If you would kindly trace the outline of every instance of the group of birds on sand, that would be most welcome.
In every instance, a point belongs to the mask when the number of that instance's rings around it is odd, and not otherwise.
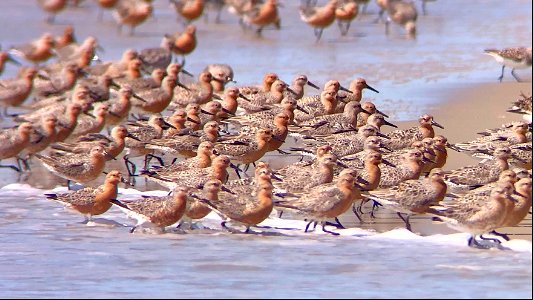
[[[239,23],[243,29],[252,29],[260,36],[264,28],[272,27],[280,30],[282,22],[279,12],[279,8],[285,8],[283,1],[277,0],[170,0],[170,9],[174,8],[179,22],[185,25],[190,25],[204,16],[206,21],[208,10],[214,10],[216,15],[215,22],[220,24],[221,12],[224,8],[239,18]],[[302,0],[298,9],[301,21],[312,27],[317,41],[321,38],[323,30],[336,22],[343,37],[348,33],[351,23],[358,15],[365,14],[370,0],[329,0],[321,4],[316,1]],[[98,20],[102,21],[104,10],[111,10],[114,18],[119,26],[119,33],[123,26],[130,26],[130,35],[134,34],[135,28],[143,23],[154,15],[154,8],[153,1],[145,0],[96,0],[99,8]],[[402,0],[376,0],[375,4],[379,7],[379,17],[374,22],[384,21],[386,28],[385,32],[389,34],[389,24],[393,22],[404,28],[409,37],[416,36],[416,23],[418,12],[415,2]],[[53,23],[57,14],[69,8],[69,0],[37,0],[40,6],[47,14],[46,22]],[[424,16],[426,13],[426,3],[434,0],[420,0]],[[82,1],[76,0],[72,6],[78,6]]]
[[[510,105],[508,112],[524,114],[524,122],[514,122],[481,132],[477,140],[451,144],[446,137],[435,133],[434,127],[445,129],[428,114],[420,115],[417,126],[382,132],[382,126],[398,127],[387,120],[388,116],[372,102],[363,100],[363,91],[379,92],[362,78],[355,78],[346,89],[337,79],[328,80],[321,88],[302,74],[297,74],[289,85],[274,72],[265,73],[260,85],[236,86],[232,67],[225,64],[209,64],[194,80],[181,64],[173,62],[173,52],[126,49],[120,61],[95,61],[98,42],[93,36],[78,44],[71,37],[74,30],[66,30],[62,37],[45,34],[36,42],[1,53],[0,70],[17,55],[34,66],[20,66],[15,77],[0,80],[0,103],[4,108],[3,115],[19,125],[3,129],[0,135],[0,160],[14,159],[17,164],[0,166],[19,172],[28,172],[37,162],[61,178],[81,184],[87,187],[65,193],[47,193],[46,197],[63,203],[87,217],[103,214],[114,204],[138,221],[130,231],[149,226],[163,229],[174,224],[190,226],[213,211],[220,215],[224,229],[235,231],[227,222],[244,225],[247,233],[278,210],[278,215],[300,216],[308,222],[306,232],[320,223],[324,232],[339,235],[325,226],[343,227],[337,217],[351,209],[361,222],[365,203],[372,203],[371,217],[379,206],[396,212],[409,231],[411,215],[430,214],[452,228],[472,234],[469,246],[484,248],[498,247],[500,241],[482,235],[500,228],[516,225],[526,217],[531,206],[531,96],[522,95]],[[134,185],[139,175],[170,190],[169,196],[148,196],[132,200],[119,199],[118,184]],[[444,171],[449,148],[482,159],[478,164]],[[261,158],[273,151],[303,155],[300,161],[275,170]],[[500,63],[516,69],[516,59],[509,58],[521,51],[491,51]],[[106,171],[106,162],[122,156],[127,177],[119,170]],[[105,182],[96,188],[90,185],[105,172]],[[290,138],[295,138],[295,146],[282,148]],[[135,162],[135,157],[145,157],[142,168]],[[249,164],[255,166],[253,177],[247,174]],[[25,113],[8,114],[8,107]],[[239,179],[229,180],[233,171]],[[310,93],[308,86],[319,91]]]

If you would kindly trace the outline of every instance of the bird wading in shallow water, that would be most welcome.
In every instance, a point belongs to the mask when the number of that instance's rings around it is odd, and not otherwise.
[[[485,53],[493,57],[498,63],[502,64],[502,69],[501,74],[498,78],[501,83],[504,75],[504,70],[506,66],[512,68],[511,74],[517,81],[521,81],[519,77],[514,73],[515,69],[523,69],[531,67],[532,63],[532,48],[520,47],[514,47],[512,48],[506,48],[501,50],[493,49],[486,49]]]

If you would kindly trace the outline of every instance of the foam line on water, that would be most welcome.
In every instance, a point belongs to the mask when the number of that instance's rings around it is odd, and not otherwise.
[[[415,233],[409,231],[404,228],[398,228],[383,232],[377,232],[373,230],[365,229],[354,227],[355,228],[338,229],[332,226],[327,226],[327,229],[340,234],[337,238],[371,239],[370,240],[405,242],[403,241],[427,243],[451,246],[463,247],[467,248],[470,235],[466,233],[440,234],[435,234],[427,236],[421,236]],[[320,223],[314,231],[311,224],[309,232],[304,232],[308,222],[296,219],[282,219],[277,217],[276,210],[271,215],[271,216],[261,223],[259,228],[253,228],[254,232],[265,233],[277,233],[290,236],[304,236],[331,235],[323,232]],[[45,190],[32,187],[27,184],[13,183],[0,188],[0,196],[16,196],[20,197],[21,194],[28,197],[37,196],[42,196],[44,193],[51,192],[59,193],[68,192],[67,188],[63,186],[59,186],[51,190]],[[163,196],[168,195],[168,191],[162,190],[155,190],[142,192],[138,190],[130,188],[127,189],[119,188],[119,194],[118,199],[134,199],[139,198],[143,195],[150,196]],[[517,252],[525,252],[532,253],[532,242],[527,240],[517,239],[513,239],[509,241],[504,241],[500,239],[501,246]],[[220,227],[221,217],[213,211],[204,218],[198,222],[199,226],[205,226],[224,233],[225,230]],[[244,230],[245,227],[230,223],[229,226],[234,226],[236,230]],[[125,225],[112,220],[108,220],[115,225]]]

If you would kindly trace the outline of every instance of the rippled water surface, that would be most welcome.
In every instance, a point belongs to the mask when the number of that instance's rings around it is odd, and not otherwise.
[[[509,250],[479,250],[466,247],[467,235],[458,233],[419,236],[402,229],[394,229],[383,233],[355,228],[340,230],[341,236],[335,237],[316,232],[303,233],[304,222],[273,218],[264,224],[284,229],[255,229],[257,234],[233,234],[220,230],[216,218],[211,216],[202,223],[212,229],[202,229],[186,233],[174,231],[164,234],[145,233],[129,234],[127,225],[134,225],[117,209],[113,208],[89,225],[81,224],[82,217],[56,203],[44,200],[40,191],[27,186],[11,185],[0,190],[0,239],[2,247],[0,251],[0,295],[6,297],[267,297],[451,297],[524,298],[531,294],[531,242],[519,239],[504,244]],[[135,197],[136,192],[121,190],[123,197]]]
[[[0,268],[0,297],[46,298],[83,297],[96,298],[141,297],[145,298],[166,297],[261,297],[266,298],[301,297],[490,298],[530,298],[532,290],[531,221],[524,222],[518,237],[503,245],[510,250],[477,250],[466,247],[467,235],[454,232],[425,218],[413,218],[414,234],[406,231],[394,215],[379,215],[375,223],[358,224],[348,215],[340,219],[351,228],[339,231],[342,235],[334,238],[319,231],[303,234],[304,222],[271,218],[264,223],[279,229],[256,229],[257,234],[232,234],[219,230],[217,218],[211,216],[202,223],[210,228],[185,233],[174,231],[165,234],[127,233],[132,222],[114,207],[90,226],[81,223],[83,217],[43,198],[43,192],[65,183],[34,164],[34,172],[19,177],[9,170],[0,168]],[[428,4],[429,16],[419,16],[417,40],[407,40],[396,26],[386,38],[383,25],[373,23],[377,10],[374,3],[370,4],[367,15],[354,22],[348,36],[341,38],[335,25],[326,29],[322,41],[316,43],[311,29],[300,22],[296,7],[299,1],[285,1],[282,9],[282,30],[264,30],[262,39],[240,29],[234,16],[224,11],[221,24],[198,22],[199,47],[187,60],[187,69],[197,75],[207,63],[221,62],[232,64],[238,84],[258,83],[266,72],[272,71],[288,82],[298,73],[307,74],[312,81],[320,85],[335,77],[346,85],[354,78],[361,76],[379,90],[380,94],[365,93],[365,99],[372,100],[391,115],[391,121],[414,120],[421,112],[438,107],[446,109],[447,93],[471,84],[495,82],[501,67],[481,52],[488,47],[531,46],[531,2],[526,0],[486,1],[439,0]],[[58,25],[45,25],[34,1],[2,0],[0,4],[0,42],[3,49],[39,36],[45,29],[59,34],[64,24],[74,23],[79,40],[91,34],[96,36],[106,51],[100,54],[104,60],[118,59],[126,47],[139,49],[158,45],[162,35],[183,28],[175,20],[175,13],[165,0],[155,1],[157,19],[137,27],[137,36],[119,36],[109,14],[103,23],[96,23],[95,1],[84,1],[80,8],[71,9],[57,16]],[[138,190],[121,190],[120,198],[139,196]],[[516,72],[525,79],[531,81],[530,69]],[[161,189],[140,182],[139,190]],[[2,78],[13,75],[16,70],[9,66]],[[504,84],[514,84],[507,72]],[[516,90],[531,89],[529,85],[520,85]],[[274,164],[282,162],[269,156]]]

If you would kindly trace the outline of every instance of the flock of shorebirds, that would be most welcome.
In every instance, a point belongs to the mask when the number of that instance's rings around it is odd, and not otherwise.
[[[277,0],[169,0],[171,8],[175,10],[178,17],[178,21],[184,24],[191,24],[203,16],[207,19],[208,10],[216,13],[215,22],[219,23],[221,19],[221,11],[226,8],[239,19],[239,24],[245,29],[252,29],[260,36],[264,28],[272,27],[280,29],[282,21],[279,12],[279,7],[284,7],[281,1]],[[322,5],[318,5],[318,0],[301,0],[299,14],[302,21],[312,27],[317,41],[321,38],[323,30],[336,22],[341,34],[346,36],[352,22],[360,13],[365,14],[370,0],[329,0]],[[97,0],[99,7],[98,19],[102,21],[105,10],[112,11],[113,16],[119,26],[119,31],[124,26],[130,26],[130,35],[134,34],[135,28],[143,23],[154,15],[154,7],[151,0]],[[404,28],[407,34],[411,37],[416,36],[416,22],[419,13],[414,2],[399,0],[375,0],[379,10],[379,17],[375,21],[383,21],[386,26],[385,32],[389,34],[389,24],[393,22]],[[40,6],[47,14],[46,22],[53,23],[57,15],[69,8],[69,3],[73,6],[79,6],[84,0],[37,0]],[[420,0],[423,14],[426,15],[426,3],[436,0]]]
[[[12,118],[18,125],[1,131],[0,160],[14,159],[17,164],[0,166],[18,172],[31,172],[32,164],[39,163],[66,181],[69,188],[72,181],[86,186],[105,173],[105,182],[97,187],[87,187],[64,193],[49,193],[45,197],[61,202],[89,218],[104,213],[114,204],[138,221],[131,231],[141,227],[164,228],[177,223],[181,227],[206,217],[212,210],[221,216],[223,228],[234,231],[226,222],[244,225],[247,232],[277,211],[279,217],[288,214],[301,216],[309,222],[305,230],[320,223],[324,232],[339,235],[325,226],[343,227],[337,217],[351,209],[361,222],[365,203],[372,203],[371,217],[378,206],[396,212],[410,231],[410,215],[429,214],[450,227],[471,234],[469,246],[483,248],[498,247],[500,240],[482,236],[489,232],[509,239],[495,229],[517,225],[528,215],[531,205],[531,96],[521,95],[507,111],[524,115],[524,121],[505,124],[500,128],[486,129],[476,140],[451,144],[444,135],[436,135],[434,127],[444,128],[429,114],[420,115],[417,126],[381,133],[382,126],[398,127],[387,120],[387,115],[370,101],[363,101],[363,90],[378,91],[361,78],[355,78],[346,89],[338,80],[330,80],[320,88],[304,75],[296,75],[290,85],[273,73],[264,74],[263,82],[256,86],[236,86],[231,66],[224,64],[209,64],[195,79],[172,57],[183,53],[170,51],[166,48],[126,49],[119,61],[96,62],[97,41],[91,36],[79,45],[74,41],[72,28],[68,28],[62,37],[45,34],[37,41],[0,53],[0,73],[8,62],[19,62],[12,56],[17,55],[34,67],[20,66],[16,77],[0,80],[0,100],[4,118]],[[170,189],[169,196],[147,196],[133,200],[119,199],[118,183],[133,185],[139,175]],[[531,59],[531,48],[515,48],[500,51],[488,50],[503,66],[519,67],[517,60]],[[466,153],[481,159],[479,163],[444,172],[448,149]],[[267,152],[301,153],[301,161],[275,169],[261,159]],[[119,170],[105,171],[106,162],[122,156],[127,176]],[[290,135],[296,140],[294,147],[283,147]],[[13,115],[7,109],[15,107],[26,112]],[[255,165],[253,177],[247,174],[248,165]],[[145,157],[141,167],[133,161],[137,157]],[[239,179],[228,180],[230,172],[235,172]],[[318,91],[314,93],[303,90],[310,86]]]

